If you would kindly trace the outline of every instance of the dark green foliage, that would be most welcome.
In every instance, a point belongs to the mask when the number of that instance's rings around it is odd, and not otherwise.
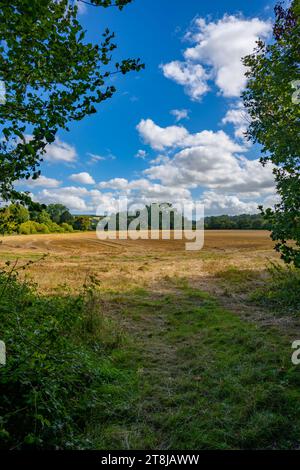
[[[127,59],[109,68],[112,60],[112,53],[116,46],[114,42],[114,34],[107,29],[103,32],[103,39],[97,44],[88,43],[85,38],[86,33],[77,19],[78,9],[75,2],[46,0],[0,0],[0,76],[6,87],[6,104],[0,105],[0,124],[3,137],[0,143],[0,191],[2,198],[7,199],[20,196],[13,189],[13,182],[23,178],[37,178],[39,174],[39,166],[47,145],[53,142],[59,129],[68,130],[68,123],[96,112],[96,105],[112,97],[116,90],[114,86],[108,83],[111,76],[116,73],[124,74],[133,70],[138,71],[143,67],[138,60]],[[113,4],[110,0],[91,0],[93,5],[107,7]],[[117,0],[116,4],[120,9],[132,0]]]
[[[261,214],[256,214],[252,215],[246,214],[240,214],[242,215],[231,216],[225,215],[206,217],[205,220],[205,229],[225,229],[248,230],[258,230],[262,229],[265,230],[269,230],[271,226],[263,217]]]
[[[263,149],[262,165],[273,163],[277,189],[281,200],[273,210],[269,209],[263,211],[265,218],[272,227],[272,238],[278,242],[276,247],[285,262],[293,263],[300,268],[300,116],[300,104],[299,93],[295,89],[295,82],[300,81],[300,71],[299,67],[300,57],[299,39],[300,35],[300,0],[293,0],[289,8],[285,9],[280,4],[275,8],[276,17],[274,28],[274,38],[269,46],[260,41],[254,54],[245,58],[244,62],[248,69],[248,86],[243,96],[245,106],[251,118],[251,122],[248,133],[249,139],[262,145]]]
[[[61,214],[60,219],[60,221],[58,221],[62,224],[66,223],[67,224],[72,225],[74,221],[74,216],[68,211],[70,210],[66,210]]]
[[[66,220],[61,220],[63,216],[63,214],[67,213],[69,214],[67,207],[61,204],[49,204],[46,209],[48,213],[49,214],[52,221],[58,224],[62,222],[66,222]]]
[[[91,218],[88,216],[76,216],[74,219],[74,221],[73,226],[75,230],[85,231],[90,230],[91,226]]]
[[[39,296],[33,288],[24,283],[19,283],[15,277],[10,274],[0,274],[0,338],[5,341],[7,350],[7,366],[0,366],[0,449],[42,448],[47,449],[89,448],[91,443],[82,436],[93,411],[98,405],[101,409],[103,399],[100,389],[106,383],[112,383],[118,376],[118,371],[111,366],[105,355],[113,348],[117,346],[117,342],[111,343],[114,336],[113,328],[104,328],[100,307],[94,287],[87,287],[77,298],[67,294],[54,296],[50,298]],[[105,330],[107,337],[102,334]]]

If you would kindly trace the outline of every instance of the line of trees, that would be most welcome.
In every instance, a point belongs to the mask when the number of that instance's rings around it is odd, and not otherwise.
[[[205,220],[205,229],[211,229],[209,230],[220,229],[224,229],[247,230],[271,230],[271,224],[260,214],[248,215],[250,214],[242,214],[233,216],[225,215],[206,217]]]
[[[91,220],[89,216],[73,216],[67,207],[62,204],[51,204],[47,206],[34,203],[27,207],[18,203],[14,203],[0,209],[0,231],[2,235],[9,234],[26,234],[49,233],[56,233],[72,232],[75,230],[85,231],[91,229]]]
[[[227,215],[209,216],[204,218],[204,228],[208,230],[216,230],[220,229],[227,230],[271,230],[271,223],[266,220],[262,214],[258,213],[259,214],[243,214],[231,216]],[[163,214],[168,215],[169,227],[172,231],[175,227],[175,216],[180,226],[180,217],[182,221],[182,229],[186,228],[189,224],[184,225],[186,221],[182,215],[178,214],[177,210],[173,207],[171,203],[162,203],[160,204],[154,203],[146,207],[143,211],[137,211],[134,215],[130,213],[121,214],[127,219],[127,228],[129,228],[130,224],[140,216],[141,216],[141,212],[145,213],[142,218],[144,227],[148,227],[148,229],[155,228],[151,224],[151,208],[154,206],[158,206],[159,213],[157,230],[163,229]],[[120,213],[112,214],[112,218],[115,218],[116,222],[116,230],[119,230],[119,225]],[[92,227],[95,228],[97,220],[93,219]],[[194,220],[191,225],[195,229],[196,227],[196,223]],[[137,231],[141,228],[137,221],[136,227]]]
[[[37,203],[33,203],[27,207],[19,203],[13,203],[0,209],[0,233],[4,234],[17,234],[58,233],[81,231],[95,230],[98,222],[103,217],[88,215],[72,215],[67,207],[62,204],[51,204],[47,206]],[[205,229],[210,230],[216,230],[220,229],[231,230],[271,230],[271,224],[260,214],[248,215],[250,214],[243,214],[233,216],[225,215],[205,217],[204,222]],[[176,210],[170,203],[160,205],[159,222],[159,229],[162,229],[163,220],[162,216],[163,212],[169,213],[170,229],[174,229],[174,223]],[[135,220],[139,215],[139,211],[134,215],[130,214],[126,214],[128,228],[131,222]],[[146,207],[148,216],[148,228],[151,229],[151,205]],[[119,230],[119,214],[116,214],[116,229]],[[182,216],[182,228],[184,228],[184,219]],[[195,229],[195,222],[193,226]]]

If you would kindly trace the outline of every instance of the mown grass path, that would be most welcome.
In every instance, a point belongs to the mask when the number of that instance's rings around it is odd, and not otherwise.
[[[112,353],[114,367],[118,370],[115,381],[102,389],[107,404],[91,425],[90,436],[96,448],[149,449],[224,449],[267,448],[298,448],[300,440],[300,370],[291,363],[291,341],[274,328],[263,328],[243,319],[219,306],[218,302],[208,294],[191,288],[184,282],[164,295],[142,290],[120,294],[111,292],[105,299],[106,309],[128,339]]]

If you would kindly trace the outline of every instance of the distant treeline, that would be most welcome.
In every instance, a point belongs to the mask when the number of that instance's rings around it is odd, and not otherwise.
[[[52,233],[56,232],[61,233],[67,232],[95,230],[98,223],[104,216],[82,215],[72,215],[67,207],[62,204],[51,204],[47,206],[35,203],[28,207],[16,203],[0,209],[0,233],[5,234],[23,234]],[[205,229],[210,230],[269,230],[270,227],[261,214],[243,214],[233,216],[225,215],[205,217],[204,222]],[[170,230],[175,228],[175,216],[177,219],[177,223],[176,227],[182,223],[182,228],[184,228],[184,219],[182,215],[178,214],[171,204],[166,203],[160,206],[158,229],[163,229],[163,214],[168,216]],[[136,219],[140,214],[138,210],[135,215],[130,214],[126,214],[127,224],[128,228]],[[151,206],[147,206],[146,219],[146,228],[151,228]],[[110,217],[116,219],[116,230],[119,230],[119,214],[115,214]],[[137,230],[145,227],[145,223],[141,228],[138,223],[135,226]],[[194,221],[192,225],[194,229],[196,225]]]
[[[246,214],[230,216],[228,215],[212,216],[208,216],[204,218],[204,225],[205,229],[210,230],[270,230],[270,225],[261,214],[254,214],[252,215]],[[186,222],[183,216],[178,213],[170,203],[165,203],[160,205],[158,229],[163,229],[163,214],[168,215],[167,220],[169,220],[169,226],[171,230],[181,225],[182,221],[182,228],[184,228],[184,222]],[[127,221],[127,228],[134,222],[139,215],[139,210],[135,215],[129,214],[125,214]],[[148,220],[148,229],[153,228],[151,225],[151,206],[146,206],[146,220]],[[116,230],[119,230],[119,213],[111,215],[111,218],[116,218]],[[193,221],[191,226],[195,229],[197,223]],[[147,228],[147,222],[144,222],[142,228]],[[137,223],[136,225],[137,231],[141,228]],[[178,221],[176,226],[175,217]],[[185,226],[188,227],[188,222]]]
[[[205,229],[212,230],[224,229],[247,230],[270,230],[270,224],[265,220],[261,214],[256,214],[252,215],[246,214],[242,214],[233,216],[225,215],[205,217]]]

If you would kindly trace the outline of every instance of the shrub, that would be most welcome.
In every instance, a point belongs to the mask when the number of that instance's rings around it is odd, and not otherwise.
[[[35,234],[37,233],[37,229],[36,227],[37,223],[33,221],[28,221],[21,224],[20,225],[18,230],[20,234]]]
[[[20,234],[24,234],[26,235],[40,233],[50,233],[50,231],[47,225],[42,223],[41,225],[40,223],[33,221],[28,221],[23,223],[19,225],[18,231]]]
[[[36,223],[36,229],[37,233],[50,233],[49,227],[46,224],[42,223]]]
[[[61,226],[65,232],[73,232],[73,228],[72,225],[67,224],[69,223],[62,223]]]
[[[64,231],[64,230],[61,226],[54,222],[51,222],[48,226],[49,229],[51,233],[55,233],[55,232],[59,233],[63,233]]]
[[[91,296],[95,295],[94,289],[88,289],[88,301],[86,291],[74,298],[69,295],[46,297],[38,295],[34,288],[25,283],[19,283],[15,277],[0,273],[0,323],[2,327],[1,340],[5,340],[7,351],[7,365],[0,368],[0,449],[25,448],[50,449],[85,448],[91,446],[82,436],[92,409],[101,404],[102,396],[100,387],[112,380],[112,375],[102,342],[97,335],[101,332],[99,303],[91,301]],[[91,311],[97,304],[97,311]],[[116,369],[111,367],[116,377]]]

